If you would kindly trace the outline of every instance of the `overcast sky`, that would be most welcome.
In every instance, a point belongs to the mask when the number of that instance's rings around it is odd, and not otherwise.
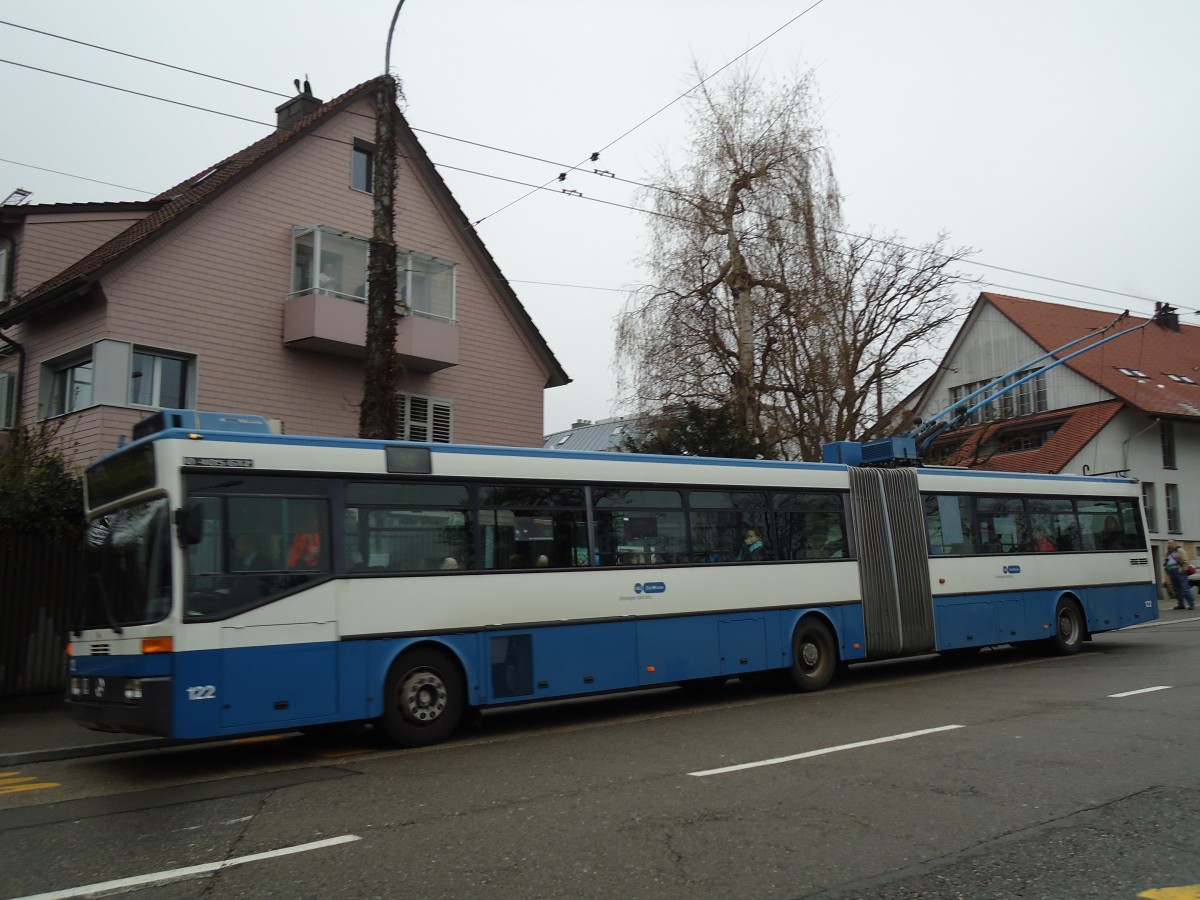
[[[1177,305],[1196,324],[1194,219],[1200,208],[1200,133],[1196,110],[1200,73],[1200,4],[1194,0],[775,0],[607,0],[407,0],[395,32],[391,61],[407,96],[406,116],[479,233],[574,382],[546,393],[545,432],[626,412],[614,404],[613,321],[639,275],[648,217],[625,207],[642,202],[631,185],[578,171],[563,186],[584,196],[530,190],[605,147],[596,167],[631,181],[644,181],[662,157],[678,158],[687,141],[685,100],[629,131],[692,87],[692,60],[712,72],[756,45],[746,59],[767,79],[815,67],[848,227],[897,233],[907,243],[924,244],[941,232],[978,251],[967,271],[1006,293],[1146,314],[1157,299]],[[5,99],[0,139],[0,199],[20,186],[38,203],[145,199],[266,135],[282,97],[156,66],[14,27],[24,26],[290,95],[294,78],[307,78],[324,101],[381,72],[394,0],[214,0],[193,4],[146,0],[6,0],[0,11],[0,90]],[[20,67],[31,66],[266,123],[256,124]]]

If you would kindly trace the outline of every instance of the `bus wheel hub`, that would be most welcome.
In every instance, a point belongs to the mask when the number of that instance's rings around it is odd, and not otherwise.
[[[436,719],[444,711],[448,699],[445,685],[435,673],[427,671],[411,673],[402,686],[400,702],[402,712],[408,720],[418,723],[429,723]]]

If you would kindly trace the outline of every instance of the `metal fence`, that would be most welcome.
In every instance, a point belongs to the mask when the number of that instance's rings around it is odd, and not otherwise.
[[[77,617],[84,579],[80,542],[49,539],[33,533],[0,531],[0,698],[54,692],[63,690],[67,667],[65,648],[69,629]]]

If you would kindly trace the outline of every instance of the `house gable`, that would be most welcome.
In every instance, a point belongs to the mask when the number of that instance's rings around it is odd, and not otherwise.
[[[146,410],[132,399],[143,395],[128,380],[148,374],[145,363],[183,365],[196,386],[187,399],[201,408],[246,410],[279,420],[288,432],[337,435],[356,433],[364,367],[354,356],[299,348],[285,341],[285,309],[290,293],[321,294],[310,281],[306,290],[296,291],[297,233],[318,226],[349,241],[365,240],[372,232],[373,196],[351,187],[352,147],[372,144],[375,131],[372,81],[314,111],[285,133],[278,132],[155,198],[153,210],[82,258],[23,293],[0,317],[15,339],[29,342],[31,365],[23,400],[27,414],[47,415],[48,366],[100,347],[109,370],[93,387],[92,405],[117,407],[88,425],[84,459],[112,446]],[[396,204],[397,246],[451,263],[457,308],[452,318],[435,324],[454,335],[460,351],[443,365],[422,367],[418,358],[401,374],[400,388],[406,402],[438,410],[441,422],[453,422],[453,440],[534,446],[541,442],[542,390],[569,380],[407,126],[401,125]],[[404,315],[400,329],[428,320]],[[61,327],[78,320],[68,336]]]

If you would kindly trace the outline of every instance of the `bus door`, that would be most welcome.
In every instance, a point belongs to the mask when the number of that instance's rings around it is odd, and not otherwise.
[[[884,469],[849,467],[851,505],[856,538],[867,657],[877,659],[934,651],[935,645],[933,603],[929,580],[929,563],[923,513],[915,469]]]

